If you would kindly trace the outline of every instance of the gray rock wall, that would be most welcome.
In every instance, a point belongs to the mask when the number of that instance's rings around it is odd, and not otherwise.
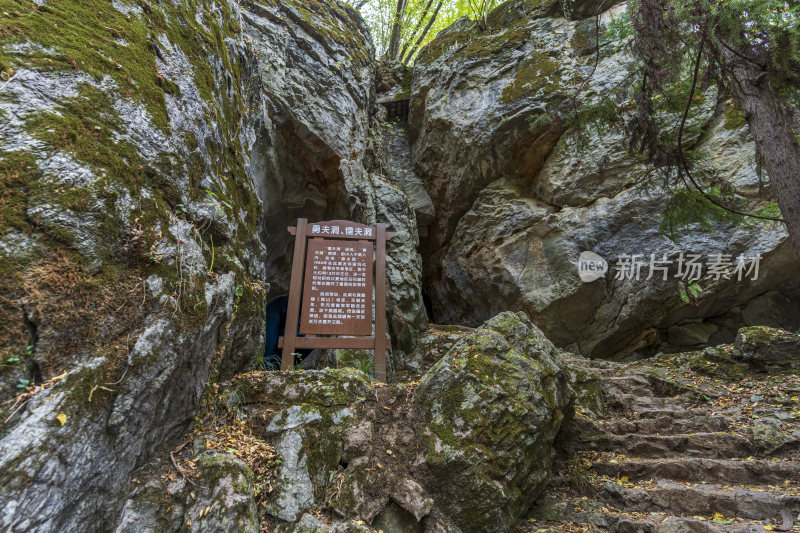
[[[8,16],[13,35],[3,40],[0,63],[17,74],[0,92],[3,212],[0,221],[1,302],[0,377],[0,529],[7,531],[77,531],[108,527],[116,520],[130,472],[161,447],[178,439],[192,419],[207,381],[243,368],[262,347],[266,249],[259,238],[263,215],[250,162],[264,124],[262,115],[247,112],[260,99],[254,52],[242,35],[234,2],[99,3],[65,2],[30,4]]]
[[[780,314],[749,302],[773,291],[782,291],[789,303],[777,307],[790,309],[797,304],[800,264],[791,251],[784,228],[778,226],[714,224],[713,233],[694,225],[671,242],[658,227],[669,196],[653,177],[654,169],[628,150],[624,129],[627,88],[633,84],[638,67],[624,49],[605,48],[595,71],[594,18],[573,21],[563,18],[554,5],[507,2],[492,13],[485,33],[468,21],[460,21],[441,34],[422,52],[414,72],[410,125],[417,174],[422,177],[436,207],[437,220],[421,243],[425,282],[435,322],[474,326],[502,310],[524,310],[556,344],[592,356],[613,357],[686,347],[687,343],[731,342],[738,326],[759,323],[789,328],[798,321],[797,312]],[[604,279],[584,284],[579,278],[576,263],[582,251],[594,251],[613,264],[620,254],[657,254],[700,253],[706,261],[717,254],[763,256],[758,281],[701,280],[704,291],[698,302],[682,302],[674,263],[668,280],[615,280],[613,270]],[[772,200],[768,182],[756,175],[754,146],[744,123],[712,85],[692,109],[686,143],[708,155],[707,167],[730,180],[749,209],[756,210]],[[600,95],[619,95],[617,125],[568,129],[563,120],[576,108],[597,102]],[[700,325],[707,338],[681,336],[673,329]],[[603,25],[625,8],[619,4],[602,15]]]
[[[0,318],[5,326],[0,341],[0,493],[5,504],[0,512],[0,529],[11,531],[81,531],[100,523],[111,529],[122,509],[130,474],[166,445],[172,445],[190,426],[207,383],[230,376],[253,364],[263,349],[264,302],[288,289],[292,240],[285,228],[297,219],[354,218],[363,222],[386,222],[399,234],[389,262],[390,324],[398,357],[415,346],[417,331],[427,324],[422,304],[415,218],[406,196],[377,177],[373,188],[346,183],[345,176],[362,175],[373,103],[373,47],[361,17],[339,2],[172,2],[161,4],[123,0],[100,4],[67,0],[51,5],[37,4],[8,15],[13,36],[0,44],[0,67],[16,75],[0,92],[0,170],[4,200],[0,201]]]
[[[334,2],[318,4],[298,0],[271,4],[247,3],[243,12],[244,31],[259,57],[258,73],[263,89],[260,107],[268,126],[258,141],[256,168],[258,194],[265,207],[264,238],[268,248],[267,277],[272,287],[270,299],[288,293],[294,239],[285,228],[303,216],[311,220],[351,219],[364,223],[386,222],[398,235],[389,247],[388,270],[389,292],[388,308],[389,328],[400,360],[403,352],[413,352],[419,331],[425,327],[427,320],[421,296],[421,267],[416,249],[418,240],[415,216],[408,208],[409,198],[365,170],[365,158],[371,150],[374,106],[374,49],[364,21],[353,9]]]

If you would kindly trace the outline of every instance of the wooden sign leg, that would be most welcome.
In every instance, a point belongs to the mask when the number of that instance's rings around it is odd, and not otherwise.
[[[281,371],[292,370],[294,366],[294,358],[293,354],[295,350],[302,284],[302,278],[304,270],[307,226],[307,219],[298,219],[296,230],[296,235],[291,278],[285,331],[282,350]]]
[[[375,300],[376,304],[375,315],[375,380],[382,382],[386,382],[386,271],[386,224],[377,224],[377,236],[376,271],[376,291]]]

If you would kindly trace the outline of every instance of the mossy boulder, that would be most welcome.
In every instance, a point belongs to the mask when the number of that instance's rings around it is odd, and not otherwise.
[[[444,524],[452,531],[507,531],[519,519],[541,492],[549,478],[554,438],[572,411],[573,394],[561,355],[526,316],[509,312],[498,315],[477,329],[436,326],[429,333],[450,349],[419,381],[389,385],[370,382],[362,371],[351,368],[285,372],[253,372],[236,377],[219,392],[216,401],[228,412],[235,413],[252,435],[273,447],[279,458],[273,487],[262,507],[281,531],[348,531],[357,523],[424,531]]]
[[[275,408],[287,407],[303,403],[326,407],[346,406],[363,401],[371,388],[369,380],[363,373],[353,368],[347,368],[287,372],[277,373],[259,371],[238,375],[232,381],[232,385],[243,404],[265,404]]]
[[[260,531],[253,472],[246,463],[232,454],[209,450],[200,452],[193,458],[194,472],[190,480],[166,471],[162,462],[154,461],[142,468],[134,478],[133,489],[123,508],[116,531],[120,533],[137,533],[143,531],[182,531],[189,532],[230,531],[240,533],[255,533]]]
[[[216,531],[259,532],[259,519],[254,494],[253,473],[244,462],[231,454],[208,451],[200,454],[196,460],[199,482],[210,489],[206,496],[195,501],[187,508],[185,516],[188,531]]]
[[[754,443],[758,451],[765,455],[771,455],[785,446],[797,443],[796,439],[781,429],[780,424],[776,421],[772,419],[768,419],[754,422],[750,429],[750,433]]]
[[[749,366],[736,359],[739,353],[735,353],[730,347],[709,347],[700,352],[687,354],[689,370],[711,377],[724,379],[728,381],[738,381],[744,379],[747,375],[749,371]]]
[[[418,379],[442,358],[452,347],[456,343],[464,337],[471,333],[475,329],[454,325],[431,325],[421,333],[416,350],[404,358],[404,369],[396,372],[396,377],[400,380],[410,381]]]
[[[445,357],[425,374],[413,395],[421,413],[421,448],[433,476],[427,487],[438,505],[465,531],[508,531],[541,493],[550,477],[552,445],[563,420],[571,414],[573,396],[563,364],[555,348],[525,315],[508,312],[496,316],[454,345]]]
[[[326,489],[331,481],[331,472],[336,471],[343,454],[346,433],[361,420],[364,402],[371,391],[370,381],[363,372],[351,368],[276,373],[268,372],[253,372],[238,377],[229,387],[238,400],[238,408],[246,414],[253,433],[273,446],[281,459],[275,489],[266,504],[267,512],[285,522],[294,522],[306,511],[318,506],[325,498]]]
[[[757,370],[786,369],[795,369],[800,368],[800,334],[789,332],[781,329],[762,326],[753,326],[739,329],[736,338],[735,345],[741,353],[742,360]]]

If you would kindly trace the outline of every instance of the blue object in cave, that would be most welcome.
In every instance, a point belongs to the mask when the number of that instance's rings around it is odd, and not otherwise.
[[[263,368],[271,370],[280,368],[281,360],[281,351],[278,347],[278,338],[284,334],[286,323],[286,318],[288,310],[288,296],[282,296],[275,299],[267,305],[266,312],[266,324],[265,345],[263,361]],[[300,361],[306,357],[312,350],[295,350],[301,354]],[[299,318],[298,320],[298,330],[299,328]]]

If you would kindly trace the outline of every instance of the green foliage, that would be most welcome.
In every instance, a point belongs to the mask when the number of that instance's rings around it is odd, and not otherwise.
[[[622,45],[627,43],[634,37],[634,29],[630,22],[630,11],[626,11],[618,15],[612,15],[609,22],[606,27],[605,32],[605,38],[609,41],[618,45]]]
[[[267,357],[262,357],[262,361],[261,368],[268,371],[276,371],[280,369],[281,363],[281,359],[280,355],[276,354],[272,354]]]
[[[431,28],[421,41],[416,53],[407,57],[407,62],[413,62],[418,52],[434,39],[438,33],[460,18],[465,17],[484,22],[484,26],[489,13],[499,2],[495,0],[442,0],[440,10],[436,11],[440,0],[408,0],[401,30],[401,49],[405,47],[407,55],[414,46],[432,18]],[[360,8],[360,12],[370,29],[379,56],[383,55],[388,48],[398,0],[367,0]],[[362,3],[350,0],[350,5],[358,5]]]
[[[631,49],[644,65],[640,83],[635,88],[636,113],[628,128],[632,149],[643,152],[665,177],[663,185],[673,190],[661,220],[661,229],[668,235],[674,235],[682,228],[695,224],[707,230],[713,230],[713,222],[740,223],[749,215],[763,216],[738,203],[732,186],[721,176],[714,176],[702,153],[688,151],[691,142],[703,133],[700,121],[695,120],[705,89],[714,84],[719,86],[723,94],[731,92],[730,69],[725,69],[719,60],[728,53],[760,66],[772,87],[790,103],[800,103],[797,90],[800,86],[800,9],[796,3],[783,0],[726,0],[719,2],[708,0],[629,0],[630,26],[635,31]],[[729,101],[723,115],[723,127],[733,130],[748,124],[741,111]],[[627,38],[624,21],[612,21],[609,35],[619,39]],[[691,186],[691,191],[673,189]],[[694,190],[699,186],[706,192]]]
[[[786,81],[797,83],[797,74],[800,69],[800,4],[783,0],[727,0],[711,4],[710,11],[715,23],[715,31],[732,46],[751,48],[755,56],[768,65]]]
[[[699,300],[699,296],[702,294],[703,290],[696,279],[692,278],[685,283],[681,281],[679,284],[679,296],[682,301],[687,304],[695,304]]]
[[[265,368],[265,361],[263,352],[259,351],[254,354],[252,362],[253,368],[257,370],[261,370]]]
[[[367,359],[358,359],[357,362],[356,368],[364,373],[368,378],[371,374],[372,370],[372,361]]]
[[[728,105],[724,113],[724,123],[723,125],[725,129],[732,130],[738,129],[746,125],[747,122],[743,112],[732,105]]]
[[[681,187],[669,189],[669,196],[663,213],[659,218],[659,231],[672,239],[676,239],[684,229],[691,227],[699,227],[708,232],[716,233],[713,222],[733,223],[741,220],[741,217],[730,212],[715,204],[700,192]],[[709,193],[709,197],[717,199],[721,203],[730,203],[730,197],[723,196],[718,188],[713,188]]]
[[[20,369],[20,365],[18,363],[29,358],[32,355],[34,346],[32,345],[27,345],[22,355],[23,356],[12,356],[7,358],[5,362],[6,364],[0,364],[0,367],[3,367],[16,369]]]
[[[537,131],[544,128],[549,127],[554,121],[553,117],[547,113],[542,114],[527,116],[527,120],[529,124],[529,128],[533,131]]]
[[[566,119],[567,126],[580,128],[585,127],[590,125],[595,127],[597,132],[600,133],[600,127],[621,123],[621,108],[623,107],[616,102],[613,96],[604,96],[596,100],[584,103],[576,110],[571,113]],[[591,97],[592,93],[586,93],[584,97]]]

